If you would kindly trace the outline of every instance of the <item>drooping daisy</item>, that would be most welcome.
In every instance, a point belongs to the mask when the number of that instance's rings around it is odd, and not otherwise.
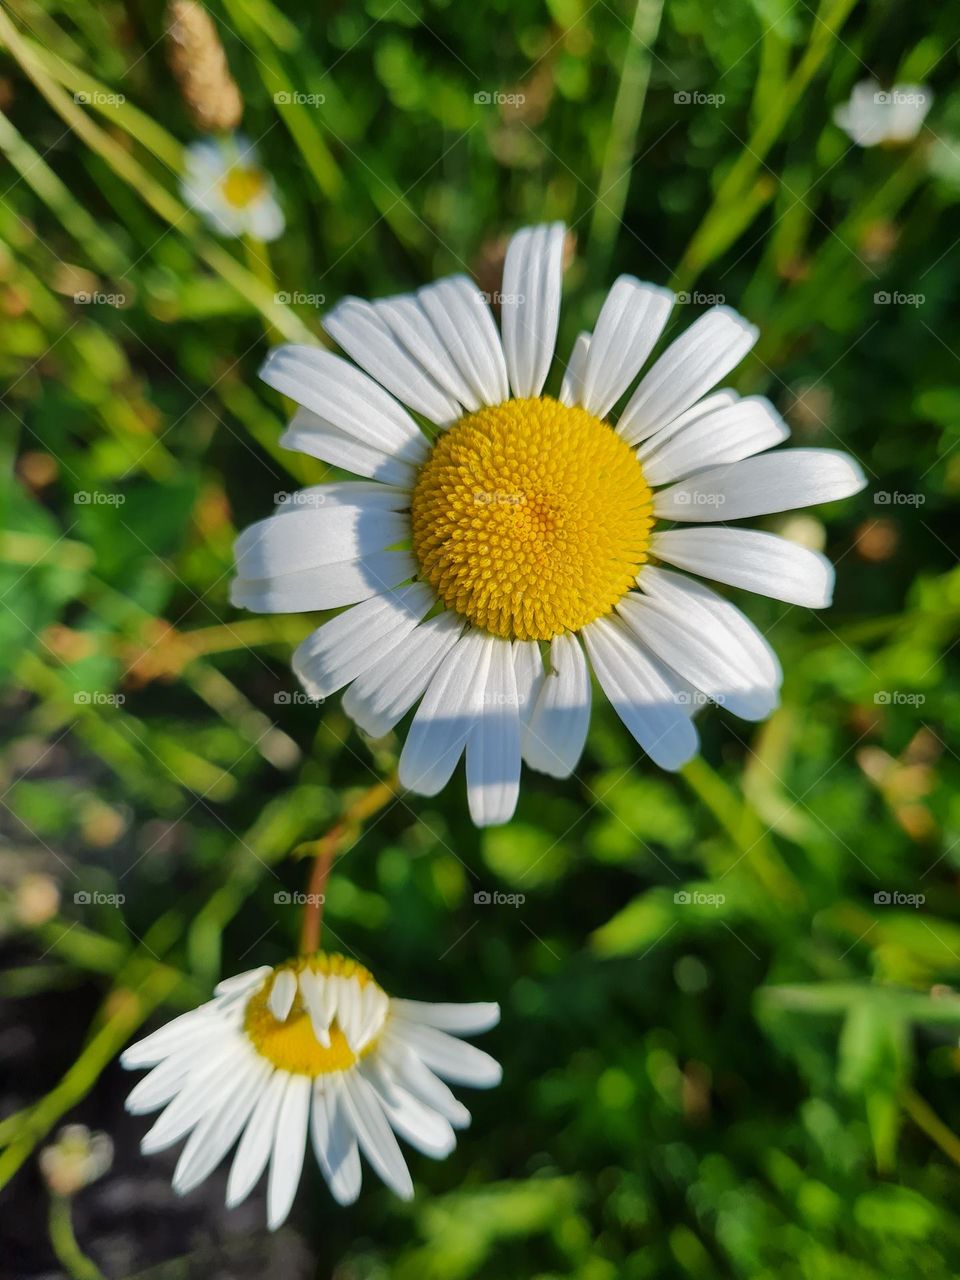
[[[200,140],[186,148],[184,159],[185,166],[181,186],[183,197],[189,207],[198,211],[219,234],[236,237],[247,234],[266,243],[275,239],[284,231],[285,219],[275,196],[273,180],[259,164],[255,146],[240,134]]]
[[[933,95],[926,86],[910,84],[895,85],[891,90],[885,91],[874,80],[864,80],[855,86],[848,101],[834,110],[834,122],[860,147],[869,147],[880,145],[903,145],[913,140],[919,133],[933,100]]]
[[[413,1184],[395,1133],[426,1155],[442,1159],[455,1148],[455,1130],[469,1125],[470,1114],[443,1081],[484,1088],[499,1084],[501,1069],[492,1057],[457,1037],[483,1032],[498,1023],[497,1003],[437,1004],[389,998],[366,969],[350,959],[320,952],[300,957],[274,969],[264,966],[221,982],[212,1001],[177,1018],[123,1052],[120,1063],[129,1069],[153,1068],[130,1093],[125,1108],[136,1115],[165,1108],[140,1144],[145,1155],[162,1151],[189,1135],[173,1175],[173,1188],[183,1195],[201,1183],[239,1140],[230,1170],[226,1198],[228,1208],[242,1203],[269,1164],[267,1195],[268,1226],[276,1230],[288,1216],[301,1174],[308,1132],[318,1164],[334,1198],[343,1205],[355,1201],[361,1189],[361,1152],[384,1183],[404,1199],[413,1196]]]
[[[266,382],[301,405],[281,442],[367,479],[313,486],[238,537],[232,599],[237,606],[271,613],[352,607],[319,628],[296,651],[293,667],[310,696],[323,698],[348,685],[343,708],[369,735],[382,736],[419,702],[399,760],[401,784],[425,795],[440,791],[465,753],[470,812],[478,825],[507,821],[515,809],[522,763],[560,778],[572,773],[585,742],[591,707],[590,669],[632,734],[657,765],[675,770],[697,752],[696,690],[751,721],[766,717],[777,704],[782,671],[768,643],[736,607],[675,568],[803,606],[822,607],[830,603],[834,572],[825,557],[767,533],[726,526],[729,522],[845,497],[865,484],[858,464],[835,450],[768,451],[789,433],[768,400],[709,390],[742,360],[758,331],[729,307],[717,307],[697,319],[646,371],[613,425],[607,418],[631,387],[666,325],[674,297],[668,290],[622,275],[606,299],[592,335],[579,335],[556,398],[542,393],[554,356],[560,302],[563,226],[522,229],[510,242],[504,267],[501,336],[483,296],[464,275],[444,279],[417,292],[371,303],[348,297],[325,319],[325,328],[355,362],[310,346],[285,346],[271,353],[261,373]]]

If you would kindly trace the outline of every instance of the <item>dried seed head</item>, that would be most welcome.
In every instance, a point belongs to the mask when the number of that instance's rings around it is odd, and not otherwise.
[[[241,119],[244,105],[240,91],[229,70],[225,53],[214,23],[206,9],[194,0],[171,0],[167,9],[167,27],[169,39],[169,61],[183,97],[198,127],[207,132],[232,131]]]

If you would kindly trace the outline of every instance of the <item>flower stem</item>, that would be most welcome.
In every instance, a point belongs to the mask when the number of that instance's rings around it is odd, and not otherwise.
[[[59,1261],[73,1280],[104,1280],[103,1274],[91,1259],[84,1254],[78,1242],[73,1228],[70,1198],[58,1195],[52,1195],[49,1217],[49,1234],[52,1245]]]
[[[326,884],[335,858],[355,842],[365,821],[381,810],[396,793],[398,784],[395,772],[388,778],[376,783],[364,792],[347,808],[342,817],[319,839],[299,845],[293,855],[313,858],[306,891],[306,901],[301,927],[299,950],[301,954],[309,954],[319,950]]]

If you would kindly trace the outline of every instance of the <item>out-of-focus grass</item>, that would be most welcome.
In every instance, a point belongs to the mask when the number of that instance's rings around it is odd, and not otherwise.
[[[763,336],[736,383],[772,396],[802,442],[851,449],[872,481],[857,499],[769,525],[824,544],[839,568],[835,607],[821,616],[751,598],[744,606],[773,639],[787,670],[783,708],[758,729],[713,710],[702,717],[704,756],[675,778],[655,773],[600,704],[584,760],[570,785],[528,775],[515,823],[481,834],[468,824],[460,781],[435,800],[395,799],[338,864],[326,912],[330,940],[360,955],[392,990],[432,999],[500,998],[504,1025],[488,1042],[507,1067],[503,1088],[477,1100],[475,1124],[445,1165],[413,1159],[421,1195],[407,1208],[372,1186],[346,1214],[308,1177],[292,1223],[325,1273],[421,1276],[950,1277],[960,1265],[958,1142],[960,915],[956,908],[960,703],[950,671],[960,616],[956,545],[960,258],[957,21],[948,6],[759,3],[730,9],[700,0],[452,6],[400,0],[323,8],[228,0],[212,8],[246,104],[244,126],[276,178],[289,230],[269,251],[218,240],[182,205],[176,175],[192,130],[165,63],[161,5],[10,0],[1,12],[0,372],[6,423],[0,554],[0,655],[6,728],[0,757],[6,1054],[31,1076],[8,1094],[0,1138],[14,1271],[27,1276],[53,1266],[33,1211],[36,1147],[64,1114],[119,1125],[117,1051],[144,1020],[203,998],[219,974],[284,957],[296,944],[298,913],[276,896],[299,886],[303,869],[287,857],[394,765],[400,738],[364,743],[333,701],[321,711],[297,702],[287,657],[316,619],[237,616],[226,597],[234,529],[270,511],[274,494],[322,478],[321,465],[277,448],[285,408],[255,379],[268,334],[320,340],[318,297],[386,294],[466,266],[486,281],[499,235],[529,219],[565,218],[579,237],[568,278],[562,345],[593,320],[612,275],[623,270],[685,290],[677,327],[719,295],[760,325]],[[115,1173],[127,1197],[79,1224],[78,1237],[110,1275],[141,1271],[221,1230],[220,1183],[186,1219],[151,1191],[163,1232],[123,1250],[116,1241],[146,1214],[147,1163],[121,1148]],[[870,71],[885,81],[930,81],[937,99],[922,138],[904,150],[857,151],[831,122],[832,108]],[[26,924],[24,876],[40,871],[58,881],[62,907],[53,919]],[[474,905],[482,888],[525,895],[519,908]]]

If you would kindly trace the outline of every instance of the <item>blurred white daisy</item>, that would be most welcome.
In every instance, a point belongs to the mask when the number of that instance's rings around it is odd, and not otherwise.
[[[212,1001],[179,1017],[126,1050],[120,1062],[129,1069],[153,1067],[128,1096],[126,1109],[138,1115],[165,1108],[140,1145],[145,1155],[162,1151],[189,1135],[176,1166],[172,1185],[180,1195],[189,1192],[209,1175],[239,1139],[227,1183],[226,1206],[235,1207],[247,1197],[268,1165],[267,1206],[269,1228],[276,1229],[288,1216],[301,1174],[308,1132],[318,1164],[334,1198],[343,1205],[355,1201],[361,1188],[360,1151],[385,1184],[404,1199],[413,1196],[413,1184],[395,1133],[428,1156],[443,1158],[455,1148],[455,1130],[469,1125],[470,1115],[443,1081],[478,1087],[498,1085],[502,1070],[492,1057],[458,1038],[488,1030],[500,1019],[497,1003],[435,1004],[389,998],[366,969],[350,959],[320,952],[292,960],[274,969],[264,966],[221,982]]]
[[[884,90],[874,80],[864,80],[855,86],[848,101],[834,110],[834,121],[858,146],[900,145],[910,142],[917,136],[933,101],[932,93],[926,86],[910,84],[895,85],[891,90]]]
[[[255,147],[243,135],[236,134],[220,138],[199,140],[185,149],[184,172],[181,184],[182,194],[189,207],[196,210],[221,234],[237,237],[247,234],[266,243],[275,239],[284,231],[285,220],[275,196],[273,180],[259,164]]]
[[[365,478],[304,489],[238,537],[232,601],[253,611],[284,612],[352,607],[319,628],[297,648],[293,668],[310,695],[322,698],[349,684],[343,708],[367,734],[383,736],[419,701],[400,759],[400,782],[413,791],[433,796],[447,783],[464,752],[470,812],[477,825],[508,821],[516,805],[522,763],[560,778],[572,773],[584,745],[591,709],[590,667],[627,728],[657,765],[676,770],[697,752],[692,716],[703,694],[751,721],[765,718],[777,704],[782,672],[772,649],[742,613],[720,595],[664,564],[802,606],[829,605],[835,574],[824,556],[767,533],[725,526],[729,522],[846,497],[866,483],[858,465],[843,453],[815,448],[769,452],[789,431],[767,399],[710,389],[739,363],[758,337],[756,328],[726,306],[716,307],[696,320],[646,371],[613,425],[606,420],[634,382],[661,335],[675,298],[668,290],[622,275],[605,300],[593,334],[579,335],[557,398],[541,394],[553,360],[559,313],[564,229],[556,224],[521,230],[509,243],[504,269],[501,338],[485,298],[464,275],[444,279],[417,292],[372,303],[348,297],[325,319],[325,327],[356,364],[319,348],[287,345],[272,352],[261,373],[268,384],[301,405],[281,442]],[[662,531],[662,521],[694,526]]]

